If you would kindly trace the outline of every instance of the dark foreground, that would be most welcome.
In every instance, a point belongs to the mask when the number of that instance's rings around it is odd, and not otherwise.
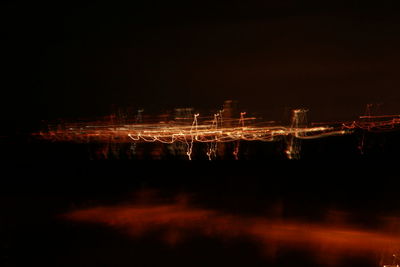
[[[121,222],[116,221],[114,226],[109,224],[69,220],[64,215],[73,211],[98,207],[117,207],[125,205],[161,205],[173,203],[183,203],[189,207],[209,210],[247,221],[251,218],[262,218],[310,224],[338,227],[350,227],[359,231],[381,232],[397,238],[400,213],[398,194],[400,187],[395,141],[378,146],[368,157],[358,157],[356,152],[340,154],[345,144],[333,140],[316,149],[310,145],[304,148],[305,156],[311,149],[327,156],[297,161],[278,160],[264,157],[249,161],[160,161],[110,160],[90,161],[72,153],[73,149],[66,144],[65,149],[44,147],[15,145],[14,149],[19,149],[21,157],[11,153],[2,163],[0,233],[0,254],[1,266],[25,266],[30,263],[42,266],[365,266],[379,266],[383,251],[356,254],[349,250],[335,254],[335,249],[316,247],[305,249],[295,242],[288,244],[279,239],[267,249],[251,238],[245,236],[205,235],[196,231],[175,242],[166,242],[164,229],[154,229],[138,234],[131,234]],[[230,219],[225,222],[234,227],[236,219]]]

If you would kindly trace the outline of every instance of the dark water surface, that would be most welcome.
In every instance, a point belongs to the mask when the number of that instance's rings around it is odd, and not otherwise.
[[[299,222],[326,227],[343,227],[359,231],[381,233],[397,239],[400,205],[398,198],[399,184],[396,164],[388,161],[315,161],[230,161],[208,162],[160,161],[109,161],[35,160],[4,163],[1,190],[1,259],[3,266],[20,266],[30,262],[44,266],[277,266],[378,266],[381,250],[358,254],[351,251],[341,250],[338,257],[320,249],[324,244],[317,243],[312,249],[303,249],[303,245],[279,240],[267,248],[247,235],[228,236],[224,234],[205,235],[195,227],[178,242],[172,244],[165,239],[170,233],[160,226],[140,234],[132,235],[126,228],[126,222],[103,223],[99,221],[65,219],[63,215],[79,210],[100,207],[122,207],[132,205],[151,207],[180,203],[194,210],[207,210],[230,217],[225,223],[231,227],[250,222],[252,218],[280,220],[284,226],[288,222]],[[181,225],[171,233],[179,234]],[[156,212],[151,215],[156,220],[160,215]],[[248,231],[242,225],[238,231]]]
[[[88,156],[98,145],[59,143],[44,143],[29,139],[2,140],[1,185],[0,246],[1,266],[25,266],[33,263],[42,266],[375,266],[392,263],[391,256],[398,247],[400,235],[399,168],[397,151],[400,146],[398,133],[367,134],[363,155],[358,148],[361,135],[302,141],[300,161],[285,160],[283,143],[243,143],[239,161],[229,160],[208,161],[199,152],[191,163],[184,158],[177,160],[120,160],[90,160]]]

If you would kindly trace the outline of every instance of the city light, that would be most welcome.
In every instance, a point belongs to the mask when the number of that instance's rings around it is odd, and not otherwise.
[[[400,115],[370,116],[360,116],[358,120],[348,122],[314,123],[308,124],[306,115],[309,110],[303,109],[293,109],[290,125],[280,125],[272,121],[263,121],[256,117],[246,117],[247,112],[240,112],[240,117],[234,119],[229,101],[221,111],[211,116],[202,116],[198,113],[192,113],[193,109],[176,109],[175,117],[169,120],[161,120],[157,121],[153,118],[149,121],[144,120],[142,115],[143,109],[139,110],[134,120],[126,120],[122,122],[115,119],[109,120],[100,120],[93,122],[77,122],[61,125],[57,125],[55,129],[34,133],[34,136],[47,140],[56,141],[80,142],[127,143],[146,143],[175,144],[179,143],[185,147],[185,153],[188,159],[192,159],[194,143],[205,143],[207,147],[206,154],[209,160],[215,158],[220,143],[233,143],[233,149],[232,153],[235,159],[239,158],[240,141],[250,142],[254,141],[267,142],[285,140],[286,144],[285,153],[289,159],[299,159],[301,147],[300,140],[321,138],[330,136],[351,134],[358,129],[364,131],[384,131],[396,129],[400,124]]]

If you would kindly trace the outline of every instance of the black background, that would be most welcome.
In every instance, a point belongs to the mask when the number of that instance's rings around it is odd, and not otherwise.
[[[380,216],[398,216],[398,134],[382,134],[368,139],[373,144],[368,155],[361,158],[356,148],[359,136],[352,139],[330,138],[303,146],[304,160],[297,161],[275,160],[263,153],[252,161],[189,162],[183,161],[88,161],[77,145],[63,144],[43,145],[21,135],[39,129],[45,120],[74,119],[110,114],[112,107],[143,107],[146,112],[158,114],[174,108],[191,106],[205,110],[219,109],[225,99],[237,99],[246,111],[263,113],[267,119],[280,119],[285,109],[298,106],[310,108],[310,121],[352,119],[361,114],[367,103],[382,103],[382,113],[399,113],[398,68],[400,31],[396,1],[292,1],[148,1],[135,2],[77,1],[6,1],[1,3],[2,54],[1,107],[2,128],[1,229],[0,253],[3,266],[24,266],[31,264],[50,266],[269,266],[317,265],[306,255],[287,250],[274,262],[268,262],[258,254],[254,244],[245,240],[227,245],[218,240],[194,239],[175,249],[168,249],[153,236],[131,239],[105,228],[69,223],[57,216],[75,208],[129,201],[132,193],[144,189],[158,189],[162,194],[193,193],[200,205],[233,213],[259,215],[263,209],[279,200],[285,203],[288,218],[300,218],[317,221],[323,212],[330,208],[352,212],[352,224],[375,228]],[[340,266],[376,266],[376,261],[348,258]]]
[[[398,67],[400,31],[396,1],[252,1],[207,1],[157,1],[51,1],[3,1],[1,5],[2,53],[2,114],[5,128],[9,131],[38,129],[40,121],[64,118],[74,119],[99,115],[108,115],[114,107],[144,108],[145,112],[159,114],[177,107],[195,107],[207,115],[220,108],[225,99],[238,100],[242,110],[261,113],[269,120],[280,120],[285,110],[296,107],[310,108],[310,121],[353,119],[363,113],[367,103],[381,103],[381,113],[398,113],[399,89]]]

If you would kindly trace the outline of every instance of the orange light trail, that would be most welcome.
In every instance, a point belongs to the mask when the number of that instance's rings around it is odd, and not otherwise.
[[[261,251],[265,251],[267,256],[271,256],[269,252],[276,246],[287,246],[314,252],[317,258],[321,256],[325,257],[328,255],[333,258],[338,258],[342,255],[369,255],[373,254],[377,256],[400,247],[400,236],[386,231],[371,231],[343,225],[339,226],[286,220],[273,218],[251,217],[232,215],[209,209],[194,208],[187,204],[173,203],[171,204],[133,205],[101,206],[73,211],[63,216],[65,219],[83,222],[103,224],[121,230],[134,237],[153,231],[164,230],[165,236],[161,235],[161,239],[172,245],[185,239],[193,234],[226,239],[227,238],[233,239],[243,237],[253,241],[260,245]]]
[[[198,124],[198,114],[196,114],[192,125],[188,126],[174,125],[156,123],[150,124],[110,125],[112,126],[102,125],[72,126],[67,129],[39,133],[34,135],[47,139],[62,141],[78,141],[93,137],[99,140],[105,140],[111,138],[117,142],[126,142],[130,141],[139,142],[157,142],[169,144],[176,142],[180,142],[190,144],[194,142],[212,143],[213,142],[230,142],[243,140],[246,141],[274,141],[276,137],[282,136],[293,135],[300,139],[315,138],[319,138],[327,135],[340,134],[347,134],[349,131],[345,129],[335,129],[331,127],[293,128],[281,126],[244,126],[245,119],[241,119],[242,127],[218,127],[218,123],[214,122],[207,124]]]
[[[194,114],[192,119],[186,117],[181,119],[191,120],[191,124],[179,122],[180,117],[168,122],[144,123],[109,124],[105,121],[101,121],[89,123],[72,123],[58,129],[33,134],[33,135],[47,140],[58,141],[85,142],[142,143],[159,143],[166,144],[181,143],[186,145],[186,155],[191,161],[194,143],[207,143],[207,155],[210,160],[216,155],[217,143],[234,142],[233,156],[238,159],[240,141],[254,141],[269,142],[281,140],[286,137],[287,147],[286,151],[288,158],[298,158],[300,146],[297,140],[306,139],[314,139],[337,135],[345,135],[353,133],[357,129],[372,131],[381,131],[397,129],[400,125],[400,115],[374,116],[361,116],[358,121],[327,123],[312,123],[310,127],[305,123],[307,110],[298,109],[293,111],[291,125],[283,126],[268,122],[257,122],[255,117],[245,117],[246,112],[242,112],[239,119],[222,118],[222,112],[215,114],[213,118],[207,117],[202,118],[199,113]]]

